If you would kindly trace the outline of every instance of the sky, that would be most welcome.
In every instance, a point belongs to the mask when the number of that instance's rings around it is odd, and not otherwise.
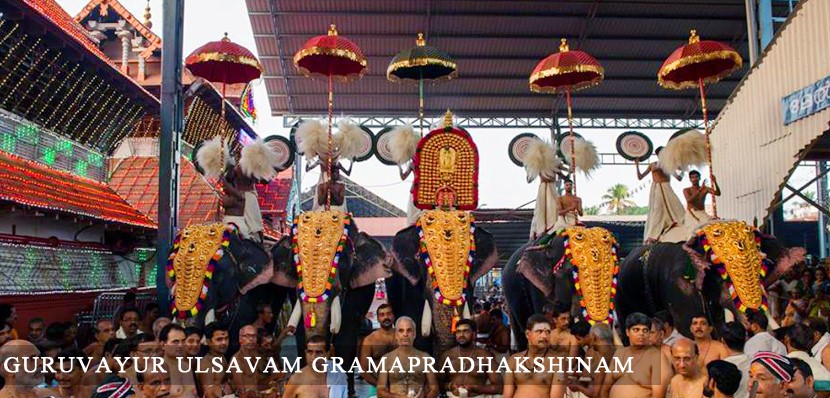
[[[530,132],[542,137],[549,137],[549,131],[542,129],[468,129],[478,147],[480,157],[479,208],[532,208],[539,181],[528,184],[523,170],[508,159],[508,146],[511,139],[521,133]],[[227,32],[230,39],[258,54],[244,0],[200,0],[185,1],[183,57],[205,43],[218,40]],[[633,193],[630,199],[640,206],[647,206],[650,177],[638,182],[634,166],[604,166],[587,178],[581,174],[577,174],[577,192],[586,207],[603,203],[602,196],[613,184],[626,184]],[[355,164],[351,177],[354,181],[402,209],[406,208],[412,176],[406,181],[400,181],[397,168],[384,165],[374,158]],[[271,116],[265,85],[258,81],[254,85],[254,98],[259,118],[253,126],[260,136],[280,135],[288,136],[289,129],[284,127],[281,118]],[[595,144],[599,153],[616,153],[615,142],[622,129],[579,129],[578,133]],[[150,0],[153,31],[162,38],[162,0]],[[118,0],[138,18],[142,20],[147,0]],[[664,145],[674,130],[645,130],[655,147]],[[815,175],[811,168],[799,168],[790,180],[792,186],[801,186]],[[56,0],[71,16],[76,14],[87,4],[88,0]],[[319,177],[319,168],[303,175],[303,191],[316,183]],[[682,188],[689,185],[688,179],[680,183],[673,181],[673,188],[682,199]],[[580,112],[576,108],[573,112],[577,118]],[[361,84],[357,81],[349,84]]]

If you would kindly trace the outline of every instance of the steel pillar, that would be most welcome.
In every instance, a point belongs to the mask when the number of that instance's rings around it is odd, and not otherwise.
[[[818,202],[822,207],[826,208],[828,201],[828,180],[826,174],[827,174],[828,166],[826,161],[820,161],[817,165],[817,174],[822,176],[819,180],[819,186],[817,192],[817,198]],[[828,218],[823,213],[819,212],[818,226],[819,246],[819,258],[824,258],[828,256],[827,225]]]
[[[774,33],[772,0],[758,0],[758,18],[760,34],[760,51],[763,52],[773,39]],[[751,2],[755,0],[747,0]]]
[[[745,0],[746,9],[747,29],[748,33],[747,37],[750,62],[750,67],[754,65],[757,60],[759,55],[758,26],[757,15],[755,3],[756,0]]]
[[[159,162],[158,240],[156,247],[156,282],[158,301],[164,315],[169,315],[168,294],[165,268],[177,225],[179,196],[178,191],[181,135],[183,128],[183,102],[181,78],[182,74],[184,0],[163,0],[163,33],[161,103],[161,125]]]

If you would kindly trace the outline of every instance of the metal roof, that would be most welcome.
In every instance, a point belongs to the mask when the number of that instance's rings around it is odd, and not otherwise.
[[[326,81],[303,78],[293,66],[292,56],[311,37],[324,34],[330,23],[335,23],[340,34],[355,42],[368,57],[369,70],[361,80],[347,84],[334,84],[334,113],[355,116],[417,116],[418,86],[395,84],[386,80],[385,74],[388,63],[397,52],[414,45],[417,32],[424,31],[428,43],[445,51],[458,62],[459,78],[425,88],[427,116],[441,115],[448,107],[461,117],[493,116],[549,118],[553,115],[564,117],[564,98],[531,93],[528,86],[529,75],[536,63],[558,49],[558,38],[567,38],[572,49],[584,50],[596,57],[605,69],[605,80],[601,85],[573,95],[575,116],[583,117],[700,119],[697,90],[677,91],[662,89],[657,84],[656,74],[664,59],[676,48],[687,43],[690,29],[696,29],[703,39],[727,42],[748,60],[747,32],[744,0],[569,0],[547,1],[392,0],[376,1],[357,0],[319,1],[293,0],[246,0],[260,58],[265,70],[264,78],[273,115],[325,115],[327,111]],[[721,83],[707,88],[708,105],[713,118],[749,67],[745,67]]]

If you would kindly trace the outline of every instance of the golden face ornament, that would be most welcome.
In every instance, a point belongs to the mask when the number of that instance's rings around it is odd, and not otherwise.
[[[731,297],[737,309],[744,312],[748,309],[768,311],[765,292],[762,281],[766,274],[765,260],[766,256],[760,249],[760,237],[755,228],[741,221],[717,221],[701,227],[697,232],[700,245],[709,261],[714,265],[726,284]]]
[[[577,226],[566,228],[562,235],[567,238],[564,243],[565,249],[564,258],[571,263],[574,286],[578,297],[583,316],[589,323],[602,322],[609,323],[613,321],[614,302],[617,288],[617,276],[619,272],[619,263],[617,255],[617,243],[612,233],[603,228],[589,228]]]
[[[172,304],[172,315],[182,319],[195,317],[203,307],[213,275],[214,271],[229,245],[232,228],[222,223],[191,226],[181,232],[176,238],[173,245],[173,249],[169,258],[166,271],[173,285],[171,292]]]
[[[301,299],[306,302],[312,303],[323,302],[331,295],[332,288],[336,285],[337,272],[341,256],[344,250],[352,220],[350,216],[341,212],[333,211],[319,211],[305,212],[296,218],[292,231],[292,250],[298,275],[298,288]]]
[[[427,267],[434,291],[436,302],[450,306],[460,306],[466,301],[464,290],[467,286],[467,281],[475,254],[474,229],[474,220],[472,214],[464,211],[454,211],[432,210],[423,213],[416,224],[420,240],[420,255]]]

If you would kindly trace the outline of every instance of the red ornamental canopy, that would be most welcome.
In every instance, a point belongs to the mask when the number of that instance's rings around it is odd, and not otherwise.
[[[227,84],[247,83],[260,77],[263,69],[256,57],[246,48],[230,41],[226,33],[224,38],[219,41],[210,42],[198,48],[186,58],[185,63],[187,67],[195,76],[200,77],[212,82]]]
[[[529,81],[531,90],[535,92],[548,93],[560,93],[569,90],[573,92],[591,87],[600,83],[604,76],[604,69],[594,57],[582,51],[570,51],[566,39],[562,38],[560,46],[560,52],[550,55],[538,63],[531,75]]]
[[[715,83],[742,67],[742,59],[736,51],[726,44],[715,41],[701,41],[695,30],[692,30],[689,43],[676,49],[663,63],[658,73],[658,83],[663,87],[673,89],[681,89],[698,88],[700,84],[708,84]]]
[[[331,24],[327,35],[316,36],[308,41],[294,56],[295,67],[304,75],[308,77],[317,75],[325,77],[335,77],[344,82],[359,78],[367,71],[367,60],[361,49],[353,42],[339,35],[334,24]]]

